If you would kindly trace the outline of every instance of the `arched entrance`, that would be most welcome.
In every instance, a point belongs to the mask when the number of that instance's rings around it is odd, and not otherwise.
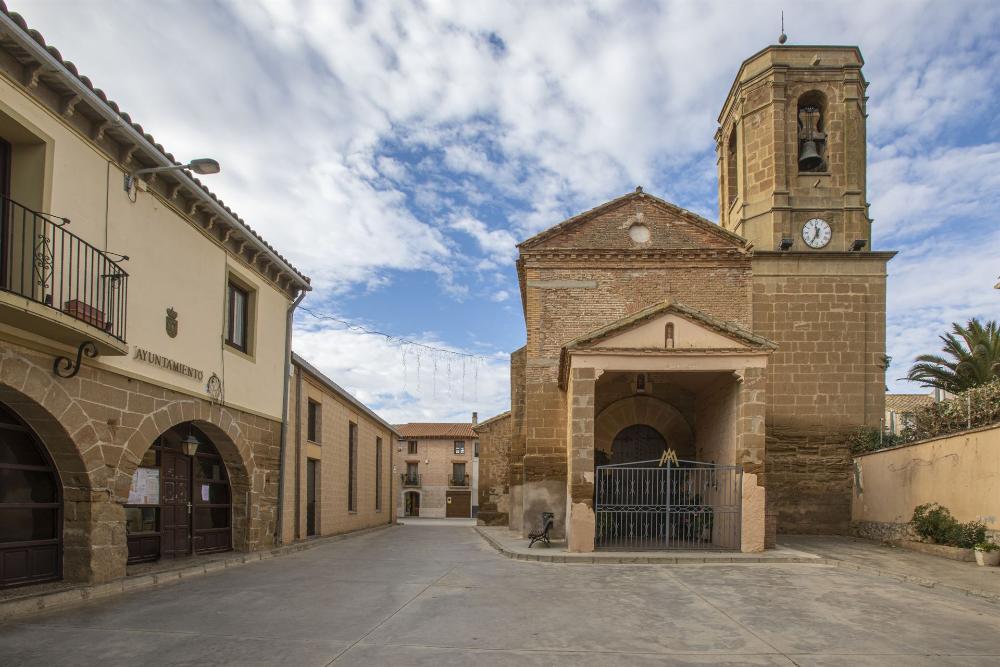
[[[420,509],[420,493],[413,491],[404,492],[404,516],[409,517],[418,517]]]
[[[609,463],[614,464],[629,463],[659,459],[667,447],[664,437],[653,427],[643,424],[635,424],[621,430],[615,437],[612,443],[610,459]]]
[[[62,521],[61,484],[55,467],[45,448],[34,431],[4,405],[0,404],[0,587],[60,579],[62,574]]]
[[[218,450],[204,431],[191,422],[178,425],[163,433],[145,453],[134,473],[125,509],[129,564],[232,549],[232,497],[229,474]]]

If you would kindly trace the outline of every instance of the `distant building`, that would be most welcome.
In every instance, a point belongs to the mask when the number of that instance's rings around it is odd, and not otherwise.
[[[919,394],[887,393],[885,399],[885,412],[884,431],[889,434],[899,435],[907,426],[912,424],[912,418],[915,411],[920,408],[932,405],[939,399],[933,394]],[[940,394],[940,389],[934,391]]]
[[[398,489],[398,517],[473,517],[473,490],[475,486],[477,435],[473,430],[474,422],[464,423],[410,423],[397,426],[396,474],[394,479]]]

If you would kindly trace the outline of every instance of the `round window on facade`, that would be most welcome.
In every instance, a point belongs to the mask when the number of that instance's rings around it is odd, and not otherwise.
[[[629,236],[632,241],[636,243],[647,243],[650,239],[650,230],[646,225],[637,223],[630,226],[628,230]]]

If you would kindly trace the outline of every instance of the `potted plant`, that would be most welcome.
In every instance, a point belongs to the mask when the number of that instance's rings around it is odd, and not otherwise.
[[[1000,562],[1000,545],[990,541],[981,541],[974,545],[975,556],[977,564],[981,566],[997,566]]]

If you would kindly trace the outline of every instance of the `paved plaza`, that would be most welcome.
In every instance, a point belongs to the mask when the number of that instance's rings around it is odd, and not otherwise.
[[[310,550],[194,578],[171,586],[142,591],[0,625],[0,662],[4,665],[251,665],[574,665],[995,665],[1000,661],[1000,606],[980,599],[819,564],[620,565],[523,562],[502,557],[468,525],[410,524],[324,544]]]

